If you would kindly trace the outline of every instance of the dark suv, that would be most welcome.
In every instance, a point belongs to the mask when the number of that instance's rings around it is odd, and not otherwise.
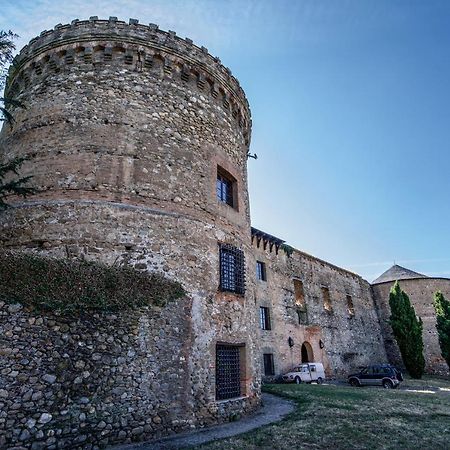
[[[385,364],[386,365],[373,365],[363,368],[360,372],[351,374],[348,377],[348,381],[352,386],[375,385],[380,385],[387,389],[397,388],[403,379],[402,372],[393,366]]]

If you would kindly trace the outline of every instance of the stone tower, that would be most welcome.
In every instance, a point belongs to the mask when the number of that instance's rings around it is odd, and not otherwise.
[[[27,156],[23,175],[33,174],[32,184],[41,191],[27,200],[17,199],[10,210],[0,216],[1,244],[4,248],[31,251],[62,258],[81,257],[113,264],[128,263],[141,270],[160,271],[182,283],[190,297],[190,352],[187,356],[189,376],[185,386],[194,418],[210,421],[253,406],[258,402],[260,373],[255,339],[256,317],[252,307],[254,284],[251,276],[255,262],[250,245],[250,222],[246,167],[251,128],[250,111],[243,90],[227,68],[204,47],[198,47],[189,39],[180,39],[174,31],[163,32],[154,24],[142,25],[132,18],[127,24],[112,17],[108,20],[91,19],[60,25],[32,40],[18,55],[8,83],[8,94],[22,101],[27,108],[13,110],[14,126],[5,125],[1,133],[2,159]],[[219,394],[217,361],[233,354],[240,360],[240,375],[234,393]],[[221,402],[224,398],[240,398],[235,401]]]

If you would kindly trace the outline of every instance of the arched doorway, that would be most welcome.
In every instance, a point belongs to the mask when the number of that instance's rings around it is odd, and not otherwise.
[[[302,344],[301,351],[301,361],[302,363],[313,362],[314,360],[313,351],[311,345],[306,341]]]

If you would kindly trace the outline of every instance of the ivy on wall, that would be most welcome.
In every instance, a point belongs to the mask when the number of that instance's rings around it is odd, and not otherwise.
[[[140,272],[130,267],[118,267],[80,260],[63,260],[24,253],[2,252],[0,256],[0,300],[34,307],[39,310],[49,310],[72,314],[93,311],[104,311],[115,312],[153,305],[163,307],[169,302],[186,295],[180,283],[169,280],[160,274]]]

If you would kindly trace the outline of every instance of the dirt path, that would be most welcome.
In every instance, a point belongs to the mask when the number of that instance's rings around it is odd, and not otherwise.
[[[112,447],[116,450],[171,450],[180,449],[191,446],[195,446],[218,439],[225,438],[247,432],[254,429],[280,420],[295,409],[292,402],[270,394],[262,393],[263,405],[255,414],[244,418],[238,421],[223,424],[195,431],[187,434],[183,434],[155,441],[118,446]]]

